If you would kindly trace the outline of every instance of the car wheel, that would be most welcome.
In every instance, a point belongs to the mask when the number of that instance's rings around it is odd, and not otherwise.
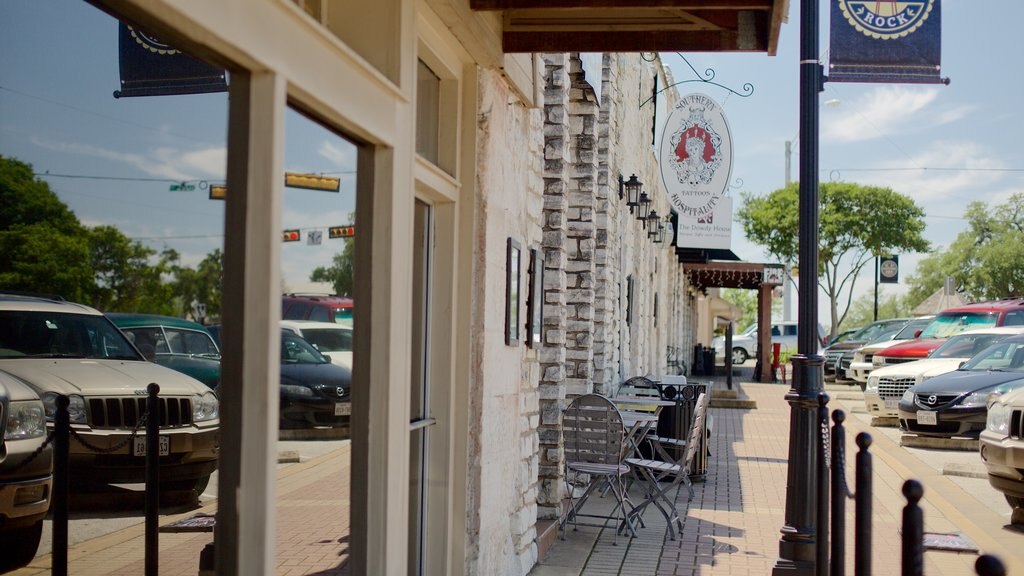
[[[733,365],[739,365],[745,363],[749,357],[747,352],[742,348],[737,347],[732,349],[732,361]]]
[[[1005,499],[1011,508],[1024,508],[1024,498],[1008,494],[1004,494]]]
[[[4,532],[0,538],[4,543],[3,548],[4,552],[0,556],[0,571],[4,572],[28,565],[35,556],[41,539],[43,524],[41,520],[34,525]]]

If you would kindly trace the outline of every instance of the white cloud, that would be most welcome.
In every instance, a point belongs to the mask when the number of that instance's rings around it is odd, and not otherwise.
[[[355,149],[350,143],[344,148],[335,142],[324,140],[318,149],[318,153],[333,164],[340,169],[347,170],[351,169],[351,162],[349,158],[350,153]]]
[[[205,178],[223,178],[226,170],[226,149],[222,147],[213,147],[196,150],[183,150],[165,147],[155,149],[148,153],[124,152],[87,144],[58,142],[33,137],[33,143],[48,150],[104,159],[129,165],[150,176],[167,178],[173,180],[193,180]]]
[[[970,106],[959,106],[936,109],[940,89],[933,87],[881,86],[849,102],[843,100],[837,108],[824,107],[821,111],[822,141],[834,143],[858,142],[882,138],[893,134],[904,133],[924,126],[932,127],[953,122],[964,117],[974,109]],[[923,122],[927,115],[927,123]]]

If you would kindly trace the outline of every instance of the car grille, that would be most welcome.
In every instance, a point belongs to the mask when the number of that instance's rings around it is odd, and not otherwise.
[[[917,420],[901,420],[901,422],[906,429],[911,432],[932,433],[938,434],[953,435],[959,432],[960,426],[958,422],[947,422],[939,421],[936,426],[918,424]]]
[[[934,395],[935,399],[935,402],[928,402],[929,398],[933,395],[923,394],[916,395],[917,405],[931,409],[949,404],[958,398],[958,395]]]
[[[844,356],[840,362],[840,369],[845,371],[849,369],[851,364],[852,358],[845,357]]]
[[[1024,419],[1024,411],[1020,410],[1014,410],[1011,412],[1010,423],[1010,437],[1018,439],[1022,436],[1022,419]]]
[[[147,397],[141,396],[131,397],[89,398],[88,403],[88,420],[90,425],[95,428],[134,428],[138,425],[139,419],[146,410]],[[179,427],[192,425],[192,412],[191,399],[182,397],[158,397],[160,428]]]
[[[880,378],[878,381],[878,392],[880,397],[902,397],[907,390],[915,384],[915,377],[894,377],[892,378]]]
[[[919,358],[914,358],[892,357],[883,357],[882,364],[887,366],[890,365],[912,362],[921,359]]]
[[[836,362],[834,361],[843,355],[843,351],[828,351],[825,355],[827,361],[832,362]]]

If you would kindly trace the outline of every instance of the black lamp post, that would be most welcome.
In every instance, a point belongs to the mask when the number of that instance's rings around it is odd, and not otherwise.
[[[619,177],[620,191],[619,190],[620,200],[626,198],[631,214],[633,213],[635,207],[639,206],[639,197],[641,193],[642,185],[634,173],[628,180],[624,180],[621,174]]]
[[[785,396],[791,408],[785,522],[781,530],[779,556],[773,568],[773,575],[811,575],[816,573],[817,544],[824,541],[825,526],[817,526],[817,490],[819,473],[817,451],[821,449],[822,438],[817,420],[818,396],[824,389],[823,365],[825,360],[818,352],[818,303],[817,290],[818,264],[819,182],[818,177],[819,95],[825,79],[822,66],[819,62],[819,0],[801,0],[799,130],[800,161],[799,174],[799,265],[802,288],[799,293],[797,354],[791,358],[793,372],[792,387]]]

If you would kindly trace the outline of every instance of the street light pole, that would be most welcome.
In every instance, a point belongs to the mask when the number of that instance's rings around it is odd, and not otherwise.
[[[819,352],[817,280],[818,266],[819,181],[818,176],[819,97],[824,79],[822,67],[818,60],[819,42],[819,0],[801,0],[800,24],[799,243],[798,262],[801,280],[809,284],[798,292],[798,353],[791,358],[793,372],[792,387],[785,396],[791,407],[785,524],[782,528],[778,558],[772,571],[776,575],[811,575],[815,573],[817,541],[820,535],[816,525],[818,462],[816,455],[822,441],[817,420],[818,394],[824,390],[823,359]]]

